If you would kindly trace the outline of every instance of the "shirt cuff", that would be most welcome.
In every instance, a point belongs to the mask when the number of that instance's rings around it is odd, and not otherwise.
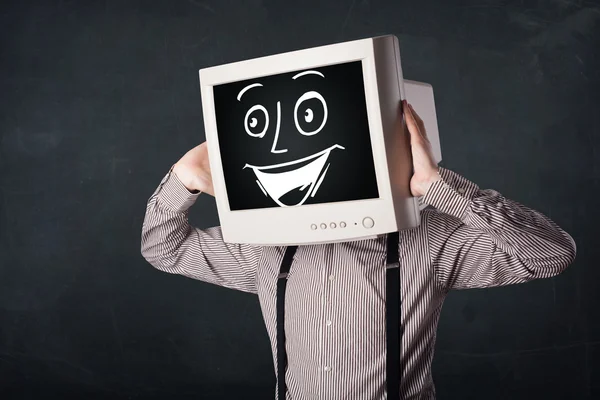
[[[158,196],[158,201],[159,201],[173,211],[181,213],[187,211],[196,201],[201,192],[193,193],[188,190],[179,179],[175,173],[173,173],[171,169],[163,179],[161,182],[161,187]]]
[[[474,183],[454,172],[442,167],[438,168],[441,179],[432,184],[423,198],[422,202],[432,206],[442,212],[456,217],[462,219],[470,206],[471,201],[480,188]]]

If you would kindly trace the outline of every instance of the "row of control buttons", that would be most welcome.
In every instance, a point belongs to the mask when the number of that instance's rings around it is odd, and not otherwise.
[[[321,229],[327,229],[328,225],[325,223],[321,223],[320,226]],[[332,229],[337,227],[337,225],[335,222],[331,222],[329,225]],[[339,223],[339,225],[341,228],[345,228],[346,227],[346,223],[343,221]],[[311,227],[312,230],[315,230],[319,227],[315,224],[312,224]]]
[[[374,221],[373,219],[369,217],[365,217],[362,222],[362,223],[364,227],[369,229],[373,227],[374,225]],[[319,225],[321,229],[327,229],[328,225],[326,223],[322,223]],[[343,221],[339,223],[340,228],[345,228],[347,224]],[[331,222],[329,225],[332,229],[336,228],[337,226],[335,222]],[[311,224],[311,228],[312,230],[316,230],[318,228],[317,224]]]

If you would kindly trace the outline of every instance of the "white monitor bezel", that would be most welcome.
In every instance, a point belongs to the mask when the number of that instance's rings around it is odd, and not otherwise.
[[[199,70],[205,130],[208,147],[216,200],[223,236],[225,242],[273,245],[319,243],[347,240],[378,235],[396,230],[396,220],[388,170],[377,83],[373,38],[300,50],[227,64]],[[368,120],[379,198],[373,199],[304,205],[295,207],[278,207],[231,211],[225,186],[217,132],[213,92],[213,86],[243,80],[343,63],[361,60],[362,65]],[[361,223],[366,216],[375,220],[374,227],[368,228]],[[312,229],[311,224],[328,224],[326,229]],[[341,222],[347,223],[345,228],[340,227]],[[332,229],[330,223],[336,223],[336,228]]]

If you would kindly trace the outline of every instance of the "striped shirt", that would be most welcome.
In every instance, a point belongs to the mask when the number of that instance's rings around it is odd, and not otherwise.
[[[435,391],[431,370],[438,319],[446,294],[452,289],[480,288],[520,283],[557,275],[574,261],[576,248],[571,237],[546,216],[505,197],[493,190],[482,190],[476,184],[445,168],[439,168],[442,179],[433,183],[421,201],[428,205],[421,213],[420,227],[399,232],[402,343],[401,347],[401,399],[435,399]],[[287,399],[351,399],[380,400],[386,398],[385,281],[386,235],[371,239],[330,244],[298,246],[288,278],[285,308],[285,325],[288,366],[285,379],[288,388]],[[276,372],[276,283],[285,247],[224,243],[219,226],[202,230],[188,224],[188,211],[199,195],[189,192],[173,172],[169,172],[149,199],[142,231],[142,255],[157,269],[233,289],[257,294],[271,344]]]

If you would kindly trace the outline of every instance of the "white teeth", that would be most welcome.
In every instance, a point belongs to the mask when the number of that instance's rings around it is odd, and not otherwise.
[[[336,148],[343,149],[345,148],[336,144],[314,155],[297,160],[280,164],[260,167],[246,164],[244,168],[248,167],[252,168],[257,178],[257,183],[263,192],[274,200],[278,205],[282,207],[302,205],[311,194],[314,197],[324,177],[326,171],[322,174],[323,169],[331,151]],[[304,191],[308,186],[309,188],[303,198],[296,204],[289,205],[282,203],[280,199],[285,195],[298,187],[300,191]],[[269,173],[268,170],[301,163],[314,158],[310,163],[296,169],[289,171],[277,173]]]

